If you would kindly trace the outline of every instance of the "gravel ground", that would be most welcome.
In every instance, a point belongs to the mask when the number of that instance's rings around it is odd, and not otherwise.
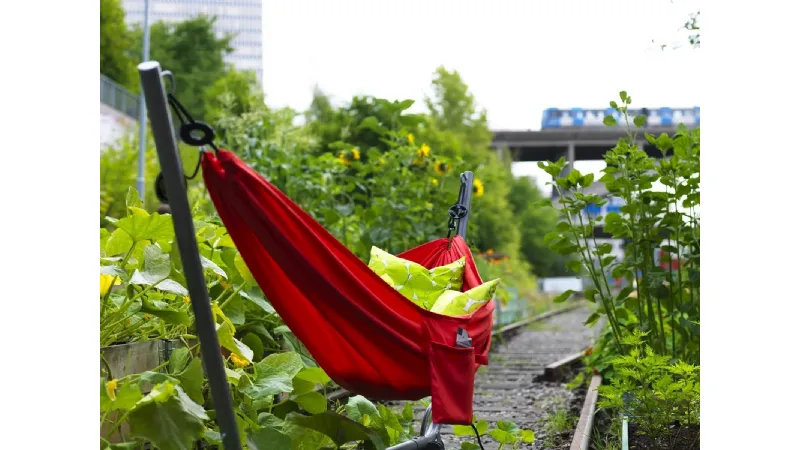
[[[498,420],[511,420],[524,429],[532,429],[536,434],[536,444],[524,444],[520,449],[544,449],[546,438],[546,425],[549,414],[560,408],[573,408],[577,405],[582,405],[583,394],[567,390],[564,383],[536,381],[536,377],[543,375],[545,366],[584,349],[590,345],[594,330],[584,327],[583,323],[591,312],[582,307],[571,311],[554,316],[533,324],[505,342],[494,346],[490,358],[490,366],[481,368],[476,376],[476,385],[474,399],[474,413],[477,418],[488,421],[492,429]],[[477,442],[474,436],[458,437],[452,434],[452,426],[443,427],[442,438],[447,450],[458,450],[461,442]],[[499,444],[487,435],[481,438],[485,450],[497,449]]]

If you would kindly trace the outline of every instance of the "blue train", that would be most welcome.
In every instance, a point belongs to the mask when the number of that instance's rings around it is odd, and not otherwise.
[[[603,127],[603,120],[605,116],[610,115],[616,118],[618,124],[623,125],[621,114],[612,108],[600,109],[592,109],[574,108],[568,109],[548,108],[543,112],[542,121],[542,129],[567,128]],[[682,123],[688,126],[700,126],[700,107],[686,108],[674,108],[663,107],[659,108],[629,109],[630,120],[637,115],[643,114],[647,116],[647,127],[671,127]]]

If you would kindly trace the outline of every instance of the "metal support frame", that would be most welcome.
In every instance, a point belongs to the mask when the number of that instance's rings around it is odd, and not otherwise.
[[[474,178],[474,174],[470,171],[466,171],[460,175],[461,183],[457,204],[465,207],[467,212],[465,216],[459,220],[456,230],[457,234],[466,240],[468,223],[470,216],[470,210]]]
[[[196,331],[200,342],[202,358],[209,383],[223,445],[226,450],[242,450],[230,391],[224,369],[224,364],[216,332],[216,326],[211,310],[209,296],[206,286],[184,181],[184,175],[175,140],[173,124],[163,83],[160,63],[153,61],[140,63],[138,69],[143,93],[169,200],[176,240],[183,265],[196,323]]]
[[[414,450],[437,449],[445,449],[441,439],[441,425],[430,422],[432,408],[428,406],[423,417],[420,433],[420,436],[408,441],[387,448],[387,450]]]

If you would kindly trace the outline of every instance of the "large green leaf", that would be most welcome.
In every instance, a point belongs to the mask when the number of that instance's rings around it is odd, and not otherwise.
[[[138,437],[153,443],[157,447],[163,450],[192,450],[193,442],[201,438],[205,429],[203,422],[209,419],[202,407],[190,399],[180,387],[169,382],[165,382],[154,387],[150,394],[140,400],[129,414],[128,419],[132,436]]]
[[[296,377],[292,380],[293,387],[293,391],[292,389],[293,394],[298,396],[314,391],[316,385],[315,383],[300,379]]]
[[[361,395],[357,395],[349,399],[345,409],[347,417],[355,421],[360,421],[364,415],[371,415],[380,416],[377,407],[370,401]]]
[[[186,366],[188,362],[190,357],[188,348],[184,347],[180,347],[172,351],[169,358],[169,362],[168,369],[170,374],[175,374],[181,372]]]
[[[251,293],[249,294],[242,291],[239,292],[240,297],[250,302],[268,314],[272,314],[276,312],[274,308],[259,294]]]
[[[221,325],[217,324],[217,335],[221,346],[236,355],[252,362],[253,358],[253,351],[242,342],[234,338],[235,330],[231,322],[226,320]]]
[[[512,444],[516,442],[518,438],[513,434],[507,431],[499,429],[494,429],[490,431],[490,435],[500,444]]]
[[[127,382],[119,387],[116,393],[116,397],[111,404],[111,409],[115,410],[130,411],[143,397],[140,388],[135,382]]]
[[[252,274],[243,259],[240,253],[237,252],[234,258],[234,263],[237,270],[240,274],[245,282],[249,283],[253,283],[254,281]]]
[[[155,286],[159,290],[184,296],[189,296],[188,290],[176,281],[169,279],[162,279],[145,272],[143,273],[135,270],[129,282],[130,284]]]
[[[144,313],[148,313],[160,318],[169,323],[190,326],[192,322],[188,312],[173,309],[166,303],[158,301],[152,301],[145,297],[141,297],[142,305],[140,311]]]
[[[104,249],[107,256],[123,255],[127,253],[133,245],[133,241],[130,235],[125,231],[121,229],[116,229],[107,240]]]
[[[198,358],[194,358],[184,370],[175,377],[180,381],[181,386],[189,397],[194,401],[200,404],[204,403],[203,390],[204,375],[201,360]]]
[[[156,281],[169,277],[171,270],[170,256],[168,254],[164,253],[160,246],[156,244],[146,245],[144,249],[144,272],[147,276]]]
[[[531,430],[522,430],[521,433],[521,437],[523,441],[527,443],[531,443],[531,444],[535,442],[535,433]]]
[[[256,432],[248,435],[247,440],[247,445],[250,450],[292,450],[292,441],[291,437],[273,428],[264,428]]]
[[[298,373],[296,377],[300,379],[314,383],[318,383],[323,385],[328,383],[330,381],[330,377],[324,372],[324,370],[318,367],[311,368],[305,368]]]
[[[228,279],[227,275],[224,270],[215,263],[207,258],[206,258],[201,255],[201,263],[204,270],[210,270],[216,274],[222,277]]]
[[[174,235],[174,231],[171,216],[167,215],[153,214],[148,216],[136,215],[131,215],[119,220],[115,225],[117,228],[123,230],[129,234],[135,244],[144,240],[171,239]]]
[[[308,392],[294,398],[294,401],[310,413],[317,414],[327,411],[327,400],[323,395],[318,392]]]
[[[268,356],[258,363],[254,364],[255,373],[250,385],[239,390],[254,400],[261,399],[270,396],[285,392],[291,392],[293,388],[292,380],[299,371],[303,368],[303,364],[299,354],[291,352],[272,354]]]
[[[263,359],[264,351],[264,346],[262,341],[256,334],[252,333],[248,333],[241,339],[242,343],[246,345],[253,350],[254,354],[253,358],[253,362],[257,362]]]
[[[359,441],[364,441],[364,448],[372,450],[384,450],[386,447],[380,437],[375,432],[356,422],[346,417],[331,411],[311,416],[303,416],[296,413],[290,413],[286,419],[287,423],[319,432],[331,438],[336,445],[341,446],[347,443]]]

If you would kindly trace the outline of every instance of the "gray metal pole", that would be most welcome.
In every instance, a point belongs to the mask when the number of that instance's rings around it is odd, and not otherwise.
[[[458,204],[465,206],[467,210],[466,216],[459,220],[456,230],[457,234],[461,236],[466,241],[467,228],[470,215],[470,210],[473,186],[474,178],[474,174],[470,171],[466,171],[460,175],[463,190],[460,191],[458,199]]]
[[[176,239],[191,300],[191,305],[195,316],[196,332],[200,342],[202,356],[216,412],[216,420],[219,426],[225,450],[241,450],[237,424],[216,330],[204,277],[184,181],[184,174],[179,156],[171,117],[161,75],[159,62],[150,61],[139,64],[138,69],[143,93],[148,109],[152,131],[165,183],[166,191],[172,216]]]
[[[140,96],[139,107],[139,150],[138,161],[137,188],[141,198],[143,202],[145,198],[145,191],[146,137],[146,126],[147,118],[145,97],[143,91]],[[149,61],[150,34],[149,19],[149,0],[144,0],[143,49],[143,57],[142,62]]]

